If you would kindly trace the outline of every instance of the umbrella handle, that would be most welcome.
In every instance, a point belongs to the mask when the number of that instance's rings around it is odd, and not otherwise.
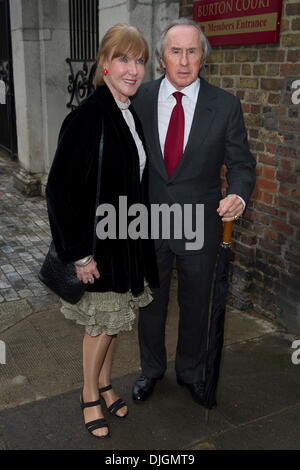
[[[231,222],[224,222],[223,233],[223,243],[230,244],[231,242],[233,226],[233,222],[229,221]]]

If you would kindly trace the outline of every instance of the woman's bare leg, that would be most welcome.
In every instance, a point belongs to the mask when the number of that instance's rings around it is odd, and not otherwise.
[[[108,348],[105,359],[103,363],[99,377],[99,388],[101,388],[111,384],[111,373],[114,354],[116,349],[117,339],[117,335],[114,335]],[[116,394],[113,389],[108,391],[101,394],[105,400],[107,408],[119,398],[117,394]],[[116,414],[121,417],[126,415],[128,412],[127,405],[118,410]]]
[[[93,337],[87,334],[85,334],[83,341],[83,374],[84,378],[83,395],[83,402],[89,402],[99,400],[99,393],[98,386],[99,376],[112,340],[112,336],[109,336],[103,333],[101,335]],[[86,423],[103,417],[102,411],[100,406],[94,406],[96,407],[84,408],[84,418]],[[93,434],[97,436],[103,436],[108,434],[108,428],[106,427],[94,430]]]

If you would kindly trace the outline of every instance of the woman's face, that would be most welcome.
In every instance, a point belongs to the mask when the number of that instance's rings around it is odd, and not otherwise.
[[[104,76],[104,80],[110,89],[115,98],[123,102],[127,102],[129,97],[134,95],[137,91],[144,78],[145,70],[144,59],[139,56],[135,56],[128,54],[128,55],[119,57],[105,61],[102,67],[108,69],[108,75]]]

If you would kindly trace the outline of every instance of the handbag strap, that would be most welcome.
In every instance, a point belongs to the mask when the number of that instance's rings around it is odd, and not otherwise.
[[[98,171],[97,180],[96,201],[96,211],[97,209],[97,205],[99,201],[100,191],[101,172],[102,168],[103,153],[104,139],[104,122],[102,118],[101,133],[101,135],[99,147],[99,152]],[[95,255],[96,245],[96,238],[97,240],[96,233],[97,217],[95,213],[94,229],[93,236],[93,255]]]

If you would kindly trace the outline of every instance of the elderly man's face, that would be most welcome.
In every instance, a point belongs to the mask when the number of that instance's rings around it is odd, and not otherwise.
[[[166,70],[166,75],[169,80],[177,90],[181,90],[195,81],[198,76],[200,70],[203,53],[203,51],[198,30],[194,27],[190,25],[178,25],[171,28],[168,32],[165,38],[165,44],[163,56],[163,64]]]

